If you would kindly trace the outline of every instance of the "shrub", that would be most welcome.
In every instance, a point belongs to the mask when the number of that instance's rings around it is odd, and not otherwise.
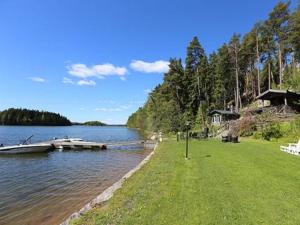
[[[239,120],[239,128],[240,136],[249,136],[253,135],[253,133],[257,130],[256,126],[256,122],[254,118],[250,116],[245,116]]]
[[[294,134],[299,134],[300,132],[300,118],[296,118],[295,120],[291,122],[291,129]]]
[[[262,131],[262,135],[263,139],[270,141],[273,138],[277,139],[283,136],[283,133],[279,123],[274,123],[267,125]]]
[[[262,137],[262,133],[259,131],[257,131],[253,133],[253,138],[256,139],[261,139]]]

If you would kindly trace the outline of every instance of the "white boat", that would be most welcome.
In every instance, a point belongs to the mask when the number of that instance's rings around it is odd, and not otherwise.
[[[46,152],[53,148],[53,145],[49,143],[41,143],[39,144],[26,144],[14,145],[10,146],[0,147],[0,154],[13,154],[30,153],[39,153]]]
[[[51,142],[55,147],[56,148],[62,150],[81,150],[86,149],[95,150],[100,149],[98,150],[103,150],[107,148],[103,143],[89,142],[84,140],[80,138],[63,138],[61,139],[55,139]]]

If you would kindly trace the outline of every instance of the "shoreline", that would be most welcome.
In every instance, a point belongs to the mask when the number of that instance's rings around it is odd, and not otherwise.
[[[112,185],[107,188],[93,199],[82,207],[80,210],[73,213],[65,220],[61,223],[58,225],[70,225],[71,221],[78,218],[82,215],[90,210],[97,205],[99,205],[107,201],[112,197],[113,197],[114,192],[121,188],[122,187],[124,182],[129,178],[136,172],[142,168],[147,162],[149,162],[152,157],[153,156],[158,145],[158,141],[155,145],[153,150],[136,166],[128,172],[120,179]]]

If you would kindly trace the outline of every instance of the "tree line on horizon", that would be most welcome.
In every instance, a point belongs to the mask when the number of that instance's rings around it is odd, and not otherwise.
[[[9,109],[0,112],[0,125],[31,125],[52,126],[68,126],[72,125],[69,119],[57,113],[53,113],[51,112],[34,110],[9,108]]]
[[[279,2],[273,9],[266,20],[257,22],[248,33],[242,36],[236,32],[228,42],[223,44],[217,51],[207,55],[196,37],[188,44],[184,67],[181,58],[170,58],[169,71],[165,73],[163,83],[158,85],[149,95],[146,103],[128,118],[127,126],[144,130],[175,132],[183,130],[188,120],[194,129],[200,129],[206,122],[207,111],[214,109],[228,109],[231,105],[237,113],[241,108],[252,103],[258,95],[269,89],[280,89],[300,91],[300,72],[299,68],[300,58],[300,2],[295,10],[290,9],[290,1],[287,2]]]

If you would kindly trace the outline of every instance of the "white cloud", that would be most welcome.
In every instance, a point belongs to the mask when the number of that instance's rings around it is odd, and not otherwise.
[[[63,83],[68,84],[74,84],[74,81],[72,79],[65,77],[64,77],[62,81]]]
[[[127,69],[124,67],[119,67],[112,65],[114,64],[107,63],[106,64],[102,64],[94,65],[90,67],[84,64],[73,64],[67,67],[68,71],[69,74],[73,76],[85,79],[86,78],[92,77],[96,77],[100,79],[104,79],[108,76],[119,76],[123,81],[127,72]]]
[[[95,86],[96,84],[96,82],[92,80],[80,80],[76,83],[81,86],[87,85],[85,86]]]
[[[62,81],[65,84],[69,84],[83,86],[95,86],[96,84],[96,82],[92,80],[87,80],[83,79],[76,82],[73,80],[69,78],[65,77],[64,77]]]
[[[27,78],[35,82],[39,82],[42,83],[46,81],[44,78],[38,77],[29,77]]]
[[[147,62],[140,60],[133,60],[130,64],[130,68],[136,71],[146,73],[164,73],[168,71],[169,69],[169,62],[167,61],[160,60],[153,62]]]

